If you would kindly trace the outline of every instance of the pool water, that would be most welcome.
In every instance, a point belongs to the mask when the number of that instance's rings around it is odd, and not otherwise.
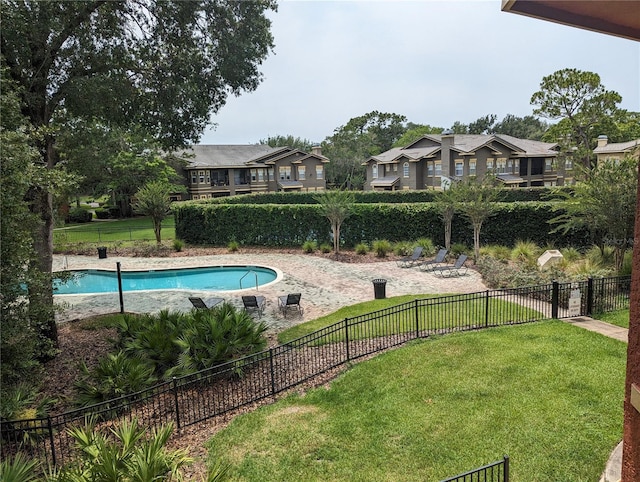
[[[254,266],[219,266],[213,267],[169,269],[142,271],[121,271],[122,291],[161,290],[206,290],[225,291],[252,288],[272,282],[278,277],[276,271],[270,268]],[[118,283],[117,272],[91,269],[85,270],[71,271],[72,275],[70,279],[66,281],[54,280],[54,294],[82,294],[118,292]]]

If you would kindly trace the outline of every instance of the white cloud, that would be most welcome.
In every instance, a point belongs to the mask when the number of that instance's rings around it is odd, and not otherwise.
[[[623,98],[622,108],[640,112],[640,43],[502,12],[497,1],[337,1],[281,2],[277,13],[272,14],[276,51],[263,64],[264,81],[255,91],[230,100],[213,119],[219,127],[204,134],[201,143],[222,144],[254,143],[273,135],[293,135],[319,142],[351,118],[374,110],[403,114],[412,122],[448,127],[456,121],[467,123],[492,112],[500,119],[509,113],[522,116],[531,114],[533,109],[529,101],[543,77],[563,68],[575,68],[599,73],[606,88],[619,92]]]

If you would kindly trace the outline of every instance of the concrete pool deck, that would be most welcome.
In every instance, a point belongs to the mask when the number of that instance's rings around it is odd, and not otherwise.
[[[331,313],[342,307],[374,299],[373,279],[386,279],[386,297],[410,294],[440,294],[476,292],[487,289],[478,272],[468,269],[466,276],[445,278],[414,268],[399,268],[395,261],[386,261],[363,263],[344,263],[312,255],[277,253],[230,253],[226,254],[157,258],[113,256],[101,259],[90,256],[54,255],[53,267],[54,271],[64,270],[99,269],[116,270],[116,263],[120,263],[122,271],[232,265],[264,266],[274,268],[282,272],[281,280],[262,287],[235,291],[161,290],[155,291],[123,292],[123,303],[125,312],[146,313],[155,313],[161,310],[186,311],[192,308],[188,296],[221,297],[237,306],[242,307],[241,295],[246,294],[257,294],[267,297],[267,306],[261,319],[267,324],[269,331],[274,332]],[[99,314],[116,313],[120,311],[119,293],[80,295],[55,295],[56,304],[63,308],[57,319],[62,322]],[[278,297],[293,292],[302,292],[301,304],[305,310],[303,315],[291,314],[284,318],[278,309]]]

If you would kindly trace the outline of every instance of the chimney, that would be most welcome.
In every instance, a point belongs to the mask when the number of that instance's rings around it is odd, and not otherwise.
[[[597,146],[598,148],[606,146],[608,143],[608,137],[605,135],[599,135],[597,139]]]
[[[442,176],[445,177],[451,177],[451,147],[454,143],[454,133],[450,128],[442,132],[441,139],[441,148]]]
[[[320,145],[316,145],[311,148],[311,154],[319,156],[322,156],[322,149]]]

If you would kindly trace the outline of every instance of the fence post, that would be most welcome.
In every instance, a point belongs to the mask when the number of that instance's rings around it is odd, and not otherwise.
[[[181,429],[181,425],[179,407],[177,389],[177,384],[176,377],[172,377],[172,389],[174,396],[174,401],[176,416],[176,425],[177,429]]]
[[[554,280],[552,283],[552,318],[554,319],[558,319],[559,297],[559,285],[558,281]]]
[[[418,302],[418,298],[414,300],[415,320],[416,328],[415,339],[419,338],[419,319]]]
[[[275,378],[274,361],[273,348],[269,348],[270,371],[271,383],[271,387],[272,395],[275,396],[276,392]]]
[[[51,449],[52,462],[52,466],[55,467],[56,465],[56,459],[55,446],[53,436],[53,431],[52,426],[51,419],[49,415],[47,415],[47,427]]]
[[[345,337],[346,361],[350,361],[349,339],[348,332],[348,318],[344,318],[345,330]]]
[[[485,295],[485,327],[488,327],[489,323],[489,290],[486,290]]]
[[[505,482],[509,482],[509,457],[508,455],[504,455],[503,459],[504,461],[504,480]]]
[[[586,310],[586,316],[591,316],[593,309],[594,289],[594,285],[593,281],[594,281],[592,277],[588,277],[587,284]]]

